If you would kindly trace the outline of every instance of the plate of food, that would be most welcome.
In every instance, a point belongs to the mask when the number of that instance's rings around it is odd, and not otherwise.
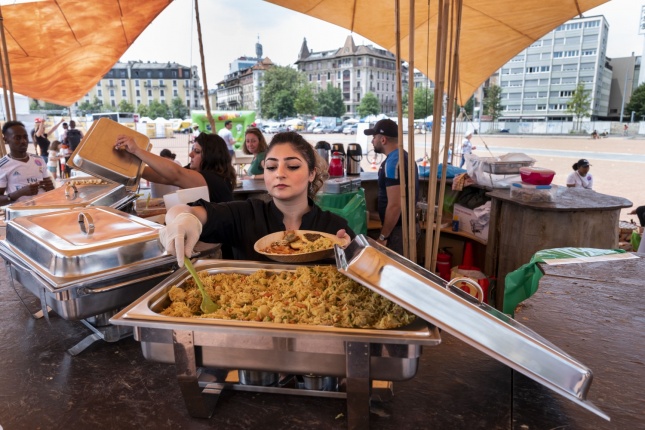
[[[289,230],[270,234],[258,240],[254,246],[255,251],[274,261],[289,263],[299,263],[310,262],[333,257],[334,253],[334,245],[346,246],[349,241],[344,238],[340,238],[335,235],[316,231],[304,230]]]

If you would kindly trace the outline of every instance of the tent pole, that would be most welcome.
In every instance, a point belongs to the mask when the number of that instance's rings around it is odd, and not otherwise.
[[[408,208],[408,229],[410,260],[417,263],[417,238],[416,229],[417,225],[416,218],[416,193],[415,188],[416,184],[414,180],[416,174],[414,126],[414,74],[415,12],[415,0],[410,0],[409,13],[409,23],[408,40],[409,44],[408,53],[408,135],[408,196],[407,202]],[[406,204],[405,200],[402,204]]]
[[[432,228],[433,222],[441,223],[441,215],[440,211],[435,211],[437,187],[437,174],[442,117],[442,103],[444,90],[446,61],[447,25],[448,15],[450,5],[448,0],[438,0],[437,35],[435,70],[435,84],[433,118],[431,156],[429,170],[430,174],[428,180],[428,202],[425,255],[425,268],[433,272],[436,269],[432,266],[433,256],[433,235],[428,233]]]
[[[13,92],[12,78],[11,76],[9,59],[5,32],[2,12],[0,7],[0,34],[2,42],[2,48],[4,61],[6,69],[6,77],[8,85],[7,89],[9,94],[9,99],[11,107],[9,119],[12,120],[16,120],[17,116],[16,115],[15,104]],[[4,86],[4,79],[3,81],[3,88]]]
[[[397,96],[398,130],[398,145],[399,161],[404,160],[402,107],[402,88],[401,53],[400,8],[400,0],[395,0],[395,26],[396,48],[395,57],[396,55],[396,68],[397,84],[396,88]],[[409,251],[410,245],[410,240],[407,227],[408,221],[407,216],[406,193],[405,166],[403,162],[399,162],[400,189],[403,244],[403,253],[405,258],[411,259]]]
[[[456,10],[452,9],[453,17],[451,22],[456,29],[451,38],[451,45],[452,57],[449,69],[448,85],[446,117],[446,126],[444,144],[443,165],[438,202],[439,213],[443,212],[442,211],[445,194],[445,190],[447,173],[448,150],[447,149],[450,145],[452,124],[454,113],[454,108],[456,101],[457,86],[459,74],[459,48],[461,24],[461,17],[463,0],[454,0]],[[436,267],[436,258],[438,253],[440,236],[440,230],[441,226],[438,222],[435,228],[431,268]]]
[[[7,87],[4,63],[0,59],[0,76],[2,84],[3,90],[3,99],[5,107],[5,112],[7,121],[13,120],[9,105],[8,94],[8,87]],[[4,41],[5,36],[4,31],[3,18],[1,12],[1,6],[0,8],[0,38]],[[4,50],[1,51],[2,58],[4,58]]]
[[[204,89],[205,93],[205,106],[207,118],[211,127],[212,133],[216,133],[215,125],[214,120],[212,116],[208,91],[205,63],[202,38],[200,19],[198,4],[198,0],[195,0],[195,8],[198,37],[199,46]]]

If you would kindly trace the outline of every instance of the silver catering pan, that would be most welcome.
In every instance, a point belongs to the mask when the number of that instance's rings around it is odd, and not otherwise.
[[[28,200],[14,203],[6,207],[6,221],[24,216],[33,215],[89,206],[107,206],[120,209],[136,199],[136,194],[128,189],[123,185],[116,183],[83,183],[96,178],[80,178],[63,183],[63,186],[42,194],[39,194]],[[76,182],[74,185],[67,185]]]
[[[173,331],[193,332],[194,345],[200,349],[198,366],[235,369],[241,368],[251,370],[341,376],[346,375],[346,342],[364,342],[370,344],[370,374],[372,378],[396,381],[409,379],[415,376],[423,345],[432,346],[440,343],[440,337],[436,328],[419,319],[415,323],[399,329],[387,330],[344,328],[298,324],[283,324],[245,321],[170,317],[159,314],[169,303],[168,292],[173,285],[179,285],[191,278],[186,269],[182,269],[115,316],[109,321],[116,325],[135,326],[135,338],[141,342],[144,356],[149,360],[174,364]],[[196,270],[211,273],[252,273],[260,269],[275,270],[295,270],[295,266],[291,265],[238,261],[214,260],[198,260],[195,264]]]
[[[176,264],[174,256],[165,254],[157,239],[161,225],[106,207],[89,207],[17,218],[8,222],[6,239],[0,242],[0,256],[9,263],[12,276],[36,296],[40,297],[43,309],[48,306],[65,319],[78,320],[123,307],[139,297],[171,273]]]

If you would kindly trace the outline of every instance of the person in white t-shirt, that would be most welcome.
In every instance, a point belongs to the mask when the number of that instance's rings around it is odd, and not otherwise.
[[[232,120],[227,120],[224,127],[218,133],[219,136],[223,138],[227,146],[229,152],[233,158],[235,154],[234,149],[235,140],[234,139],[231,131],[232,127]]]
[[[0,207],[16,201],[26,200],[37,194],[55,189],[45,162],[41,157],[27,153],[29,141],[27,132],[22,122],[16,121],[8,121],[2,126],[2,131],[5,142],[9,145],[9,153],[0,159]]]
[[[472,143],[470,139],[472,138],[473,132],[472,131],[468,131],[464,137],[464,139],[462,143],[462,157],[460,167],[462,167],[465,163],[465,155],[473,154],[472,153],[472,151],[476,149],[476,147],[472,145]]]
[[[568,187],[579,187],[587,189],[592,189],[593,185],[593,177],[589,172],[590,164],[587,159],[581,159],[572,166],[574,171],[568,175],[566,183]]]

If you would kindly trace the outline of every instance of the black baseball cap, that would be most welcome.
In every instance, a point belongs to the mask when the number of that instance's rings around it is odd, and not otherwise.
[[[577,166],[580,167],[584,167],[591,166],[588,160],[586,159],[581,159],[577,162]]]
[[[390,137],[398,137],[398,128],[397,124],[393,121],[389,119],[382,119],[377,122],[374,126],[375,127],[364,130],[364,135],[372,135],[379,134]]]

